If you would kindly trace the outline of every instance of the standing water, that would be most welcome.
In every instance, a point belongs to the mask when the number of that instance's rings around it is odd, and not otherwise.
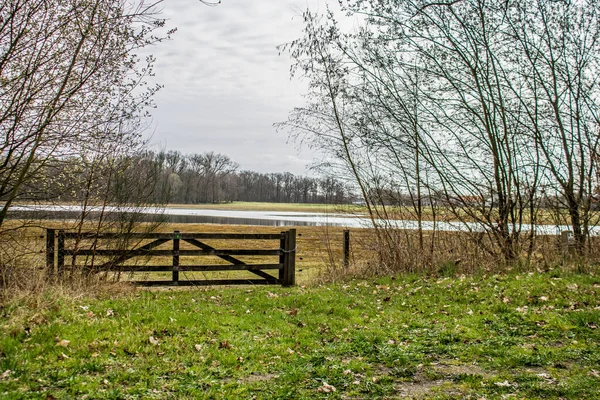
[[[220,210],[179,207],[168,208],[148,207],[132,208],[120,207],[106,207],[104,213],[134,212],[143,214],[146,221],[161,221],[177,223],[202,223],[244,225],[282,226],[338,226],[352,228],[367,228],[372,226],[370,219],[365,215],[357,215],[334,213],[316,213],[296,212]],[[15,206],[10,209],[9,218],[64,219],[74,219],[81,218],[82,207],[70,205],[29,205],[27,206]],[[442,222],[422,221],[423,230],[454,231],[482,231],[484,227],[477,223],[459,222]],[[394,220],[390,221],[376,220],[382,226],[392,226],[398,229],[416,230],[418,226],[417,221],[407,220]],[[537,234],[558,235],[562,231],[570,229],[566,225],[536,225]],[[98,207],[88,207],[89,218],[94,218],[102,210]],[[523,231],[527,230],[530,226],[523,226]]]

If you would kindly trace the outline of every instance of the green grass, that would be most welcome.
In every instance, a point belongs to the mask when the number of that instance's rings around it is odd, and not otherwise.
[[[600,390],[600,277],[557,271],[547,273],[435,278],[412,275],[315,287],[244,287],[149,291],[139,290],[126,294],[80,299],[48,295],[43,310],[33,304],[6,305],[0,312],[0,398],[91,398],[97,399],[156,398],[383,398],[407,396],[413,398],[599,398]]]

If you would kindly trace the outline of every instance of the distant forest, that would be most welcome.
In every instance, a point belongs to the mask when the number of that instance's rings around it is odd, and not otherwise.
[[[288,172],[262,173],[246,170],[239,170],[239,165],[225,155],[212,152],[185,155],[175,150],[165,152],[149,152],[145,156],[154,163],[160,172],[159,182],[170,203],[184,203],[188,204],[205,203],[215,203],[237,201],[290,203],[326,203],[341,204],[350,201],[352,196],[348,188],[339,180],[332,177],[318,178],[294,175]]]
[[[140,154],[123,157],[88,160],[83,157],[74,157],[48,163],[49,167],[45,168],[44,178],[30,183],[20,200],[79,201],[83,198],[97,199],[111,198],[113,202],[138,203],[175,203],[188,204],[219,203],[237,201],[291,203],[345,204],[354,200],[354,196],[348,185],[333,177],[317,177],[298,176],[288,172],[264,173],[239,169],[239,165],[226,155],[210,152],[199,154],[186,154],[176,151],[145,151]]]

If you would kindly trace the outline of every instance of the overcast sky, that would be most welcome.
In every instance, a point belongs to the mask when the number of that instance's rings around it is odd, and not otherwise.
[[[155,67],[156,81],[165,87],[154,97],[158,108],[152,111],[153,149],[180,150],[184,153],[199,153],[212,151],[224,154],[240,164],[241,168],[263,172],[290,172],[301,175],[309,173],[306,168],[314,157],[307,147],[299,151],[297,145],[288,142],[287,134],[276,132],[273,123],[284,121],[292,107],[304,105],[302,96],[306,84],[297,79],[290,80],[289,69],[291,61],[286,54],[279,55],[276,47],[299,37],[303,26],[301,12],[307,8],[325,11],[327,0],[224,0],[217,7],[208,7],[195,0],[165,0],[161,6],[169,27],[178,27],[173,39],[154,46],[150,51],[158,58]],[[336,0],[329,0],[331,6],[338,8]]]

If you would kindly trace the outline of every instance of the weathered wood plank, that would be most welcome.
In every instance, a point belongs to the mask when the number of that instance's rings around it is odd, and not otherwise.
[[[79,250],[75,253],[78,255],[92,255],[96,256],[109,255],[120,255],[117,259],[113,260],[102,265],[98,268],[100,269],[104,268],[110,265],[120,264],[129,259],[139,254],[130,254],[134,251],[130,250],[113,250],[85,249],[83,250]],[[139,248],[134,250],[135,251],[147,254],[155,248],[169,241],[171,239],[158,239]],[[65,251],[65,255],[72,255],[76,252],[69,250]],[[111,254],[101,254],[104,252],[114,252]]]
[[[47,229],[46,238],[46,260],[47,276],[51,278],[54,274],[54,270],[55,248],[55,229]]]
[[[185,239],[185,241],[198,247],[204,250],[216,250],[211,246],[206,244],[195,239]],[[218,256],[222,259],[230,262],[236,265],[240,265],[245,264],[244,262],[228,255],[223,256]],[[249,271],[256,275],[265,279],[270,279],[274,277],[260,270],[254,269]]]
[[[57,273],[59,277],[62,277],[65,261],[65,256],[67,252],[64,247],[65,245],[65,233],[62,229],[58,231],[57,248]]]
[[[283,268],[283,264],[246,264],[240,265],[215,264],[211,265],[179,265],[179,271],[183,272],[204,271],[241,271],[264,270],[279,270]],[[146,265],[142,266],[116,266],[97,272],[110,271],[137,272],[170,272],[174,269],[172,265]]]
[[[290,229],[287,231],[285,244],[283,252],[285,256],[284,259],[284,277],[282,281],[282,285],[287,286],[293,286],[295,283],[295,265],[296,243],[296,229]]]
[[[173,241],[172,272],[172,280],[175,285],[179,280],[179,267],[180,245],[180,231],[174,231],[173,237]]]
[[[89,233],[65,232],[65,238],[94,239],[114,239],[121,238],[144,239],[172,239],[174,234],[170,233],[101,233],[97,234],[93,233]],[[180,237],[182,240],[189,239],[215,239],[222,240],[226,239],[241,240],[270,240],[279,239],[280,235],[278,234],[271,234],[231,233],[181,233]]]
[[[131,258],[137,256],[173,256],[173,250],[160,250],[146,249],[138,248],[140,249],[128,250],[104,250],[106,249],[91,250],[83,249],[76,252],[72,250],[66,250],[62,253],[65,255],[74,255],[72,254],[83,255],[110,256],[120,255],[127,258]],[[255,255],[259,256],[280,255],[281,249],[263,250],[237,249],[227,249],[221,250],[211,249],[205,250],[179,250],[179,256],[191,256],[210,255],[214,256],[237,255]]]
[[[192,238],[188,238],[183,240],[203,250],[215,250],[215,248],[200,241]],[[244,264],[244,262],[228,255],[223,255],[218,257],[233,264]]]
[[[225,285],[278,285],[282,283],[277,279],[270,280],[262,279],[245,279],[247,280],[240,279],[236,280],[230,279],[232,280],[186,280],[178,282],[177,286],[202,286]],[[173,282],[171,280],[163,281],[137,281],[131,282],[137,285],[144,286],[173,286]]]
[[[350,257],[350,231],[348,230],[344,230],[343,235],[343,265],[345,269],[349,269]]]

